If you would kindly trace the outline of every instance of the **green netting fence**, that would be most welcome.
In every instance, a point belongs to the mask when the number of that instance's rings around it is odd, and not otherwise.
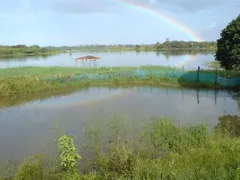
[[[64,76],[65,81],[67,79],[71,81],[84,79],[95,80],[103,80],[112,78],[127,77],[136,77],[145,78],[151,76],[156,78],[159,77],[168,77],[177,79],[181,82],[188,83],[199,83],[209,85],[218,85],[224,87],[240,87],[240,77],[232,78],[231,79],[222,77],[217,75],[213,73],[209,73],[198,71],[194,72],[194,71],[187,72],[189,71],[165,70],[135,70],[137,71],[127,72],[112,73],[106,74],[88,74],[88,73],[71,76]],[[58,76],[54,76],[46,79],[49,80],[59,80],[63,82],[64,82],[64,79],[60,80]]]

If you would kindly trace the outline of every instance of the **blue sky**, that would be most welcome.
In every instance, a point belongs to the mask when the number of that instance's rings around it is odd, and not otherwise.
[[[21,44],[31,45],[36,44],[43,46],[54,45],[58,46],[65,45],[92,44],[146,44],[158,42],[163,42],[167,37],[171,40],[191,40],[187,35],[161,21],[150,16],[123,5],[120,5],[113,0],[6,0],[1,0],[0,11],[0,44],[8,45]],[[170,0],[166,1],[160,0],[128,0],[146,5],[166,15],[171,16],[187,26],[195,32],[201,35],[206,40],[216,40],[219,36],[221,31],[231,20],[236,18],[240,11],[240,0],[203,0],[199,1],[187,0]]]

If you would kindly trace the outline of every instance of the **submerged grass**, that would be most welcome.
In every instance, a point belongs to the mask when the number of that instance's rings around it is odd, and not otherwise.
[[[41,80],[36,77],[32,77],[22,76],[20,77],[12,77],[0,78],[0,97],[5,98],[14,97],[20,94],[22,95],[32,93],[30,94],[37,93],[47,91],[55,90],[59,90],[65,88],[73,89],[77,87],[83,87],[103,85],[108,85],[131,84],[153,84],[158,83],[167,85],[168,83],[172,83],[173,85],[177,85],[177,79],[169,78],[153,78],[149,77],[145,78],[131,77],[119,77],[117,78],[115,77],[107,79],[92,80],[85,78],[87,79],[75,80],[73,81],[68,79],[68,78],[63,76],[58,79],[54,80]]]
[[[156,117],[142,123],[137,130],[125,132],[129,125],[126,121],[120,117],[115,116],[107,121],[103,120],[97,124],[88,124],[85,129],[85,141],[81,143],[82,147],[80,151],[76,151],[75,143],[70,136],[62,135],[59,139],[59,151],[61,156],[54,161],[48,159],[48,157],[38,156],[29,159],[23,164],[11,171],[3,170],[0,176],[0,180],[30,180],[34,179],[41,180],[88,180],[92,179],[99,180],[119,179],[124,180],[140,180],[153,180],[158,179],[167,180],[169,179],[174,180],[183,179],[187,180],[198,179],[204,179],[208,180],[217,179],[221,180],[224,179],[238,180],[240,177],[240,141],[239,137],[232,137],[216,128],[213,132],[208,131],[207,127],[203,125],[199,125],[184,127],[178,125],[170,119],[166,117]],[[69,166],[65,164],[74,164]]]
[[[44,92],[47,92],[65,89],[74,89],[82,87],[109,85],[123,85],[128,84],[135,85],[139,85],[143,84],[148,85],[157,85],[179,87],[183,86],[187,86],[192,87],[192,86],[199,87],[222,88],[206,83],[202,83],[186,82],[180,78],[176,77],[171,77],[167,75],[169,72],[174,72],[180,74],[187,74],[188,72],[183,71],[183,69],[174,68],[174,67],[150,66],[142,66],[140,67],[116,67],[108,68],[110,67],[92,68],[56,67],[30,67],[12,68],[0,69],[0,96],[2,99],[7,98],[12,98],[16,97],[20,95],[33,94]],[[128,76],[130,72],[136,72],[136,70],[147,70],[150,72],[160,72],[166,75],[156,76],[150,73],[148,76],[142,77],[135,75]],[[239,77],[239,72],[223,71],[217,71],[206,70],[205,73],[212,73],[217,74],[223,77]],[[102,75],[106,75],[108,78],[101,78],[91,79],[86,77],[84,78],[78,79],[77,76],[82,75],[91,75],[89,74]],[[121,73],[117,77],[113,75],[118,73]],[[57,77],[54,79],[48,79],[52,77]]]
[[[205,64],[208,65],[209,68],[221,69],[221,65],[220,65],[219,61],[212,61],[208,63]]]
[[[32,76],[47,77],[56,75],[61,74],[62,76],[73,75],[84,73],[93,74],[97,73],[100,74],[112,73],[125,72],[131,72],[136,71],[137,67],[127,67],[129,66],[123,67],[107,67],[93,68],[73,67],[63,67],[59,66],[53,67],[40,67],[28,66],[30,67],[26,67],[6,68],[0,68],[0,77],[22,76]],[[180,69],[172,67],[158,66],[141,66],[137,68],[147,70],[175,70],[179,71]]]

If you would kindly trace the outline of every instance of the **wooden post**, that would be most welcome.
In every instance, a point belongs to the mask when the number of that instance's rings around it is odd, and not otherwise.
[[[197,103],[199,104],[200,103],[199,98],[199,89],[197,89]]]
[[[183,76],[184,70],[184,66],[183,64],[182,71],[182,78]]]
[[[215,76],[215,87],[217,84],[217,76],[218,76],[217,72],[217,68],[216,67]]]
[[[200,66],[198,66],[197,75],[197,82],[199,82],[199,78]]]
[[[182,88],[182,100],[184,100],[184,92]]]
[[[217,103],[217,90],[215,88],[214,93],[215,106]]]

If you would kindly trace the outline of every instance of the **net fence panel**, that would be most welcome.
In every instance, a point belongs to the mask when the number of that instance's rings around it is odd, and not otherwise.
[[[240,85],[240,78],[235,78],[229,79],[221,77],[217,77],[217,84],[224,87],[239,87]]]
[[[204,84],[213,85],[215,84],[216,79],[216,75],[215,74],[201,73],[200,71],[199,76],[199,82]]]
[[[191,82],[192,83],[197,82],[197,72],[188,72],[186,73],[187,72],[183,73],[183,75],[181,79],[182,81],[187,82]]]
[[[127,72],[121,72],[105,74],[89,74],[85,73],[72,76],[64,76],[62,77],[58,76],[54,76],[42,79],[43,80],[57,81],[62,82],[62,79],[73,81],[86,79],[93,80],[105,80],[113,78],[133,78],[135,77],[140,78],[144,78],[149,76],[156,77],[169,77],[174,78],[183,82],[190,83],[199,83],[211,85],[219,85],[223,87],[240,87],[240,78],[234,78],[230,79],[217,76],[213,73],[208,73],[200,72],[194,71],[188,72],[173,70],[135,70],[137,71]]]

